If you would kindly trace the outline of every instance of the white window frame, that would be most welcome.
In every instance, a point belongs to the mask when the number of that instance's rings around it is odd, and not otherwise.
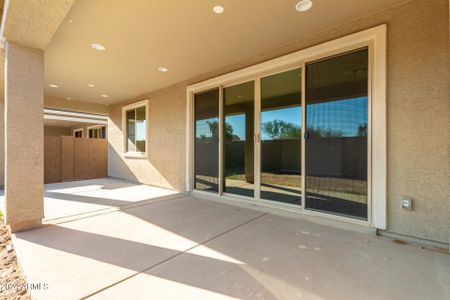
[[[79,129],[74,129],[72,134],[73,136],[74,137],[75,137],[75,133],[77,132],[81,132],[81,138],[84,138],[84,132],[83,128],[77,128]]]
[[[105,125],[92,125],[87,127],[87,138],[91,138],[89,136],[89,130],[94,129],[99,129],[104,127],[105,129],[105,137],[103,138],[107,139],[107,126]]]
[[[219,76],[187,87],[187,116],[186,125],[188,129],[186,137],[186,191],[206,195],[214,196],[214,194],[193,190],[194,176],[194,94],[214,88],[219,88],[246,81],[255,80],[255,105],[260,104],[259,79],[270,74],[284,71],[297,66],[302,67],[303,76],[306,63],[323,58],[329,57],[365,47],[369,48],[369,108],[368,157],[368,220],[364,221],[351,218],[313,211],[304,209],[304,200],[300,208],[274,202],[258,199],[258,201],[234,197],[236,201],[247,202],[253,205],[268,206],[320,217],[337,220],[384,230],[387,226],[387,142],[386,99],[386,77],[387,67],[386,63],[387,53],[386,46],[387,26],[384,24],[333,40],[252,66],[230,73]],[[259,162],[259,146],[255,146],[255,167]],[[305,85],[303,81],[302,106],[305,102],[304,95]],[[219,170],[221,170],[222,158],[219,150]],[[227,198],[223,194],[219,193],[216,198]],[[219,139],[219,149],[223,148]]]
[[[130,158],[148,158],[148,147],[149,141],[148,143],[149,131],[149,99],[145,99],[122,107],[122,130],[123,156]],[[145,152],[136,152],[127,150],[127,131],[126,112],[130,110],[145,106],[146,116],[146,122],[145,145]]]

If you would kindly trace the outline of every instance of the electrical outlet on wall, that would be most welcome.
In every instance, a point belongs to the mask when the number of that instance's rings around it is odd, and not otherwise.
[[[407,196],[403,196],[401,200],[401,205],[403,209],[411,211],[413,207],[413,202],[412,198],[411,198]]]

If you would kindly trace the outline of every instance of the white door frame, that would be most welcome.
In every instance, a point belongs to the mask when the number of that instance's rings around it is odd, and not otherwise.
[[[218,86],[222,96],[222,87],[232,85],[236,83],[255,80],[255,134],[259,132],[260,88],[260,78],[266,74],[282,72],[293,66],[302,67],[302,76],[305,70],[305,63],[326,57],[343,53],[365,47],[369,48],[369,66],[368,155],[368,221],[363,221],[304,209],[304,195],[302,205],[297,208],[290,205],[259,199],[259,192],[251,203],[293,210],[310,215],[314,215],[382,229],[387,229],[387,191],[386,108],[386,42],[387,26],[383,24],[376,27],[359,32],[255,65],[192,85],[187,87],[187,106],[186,169],[186,191],[193,192],[194,170],[194,154],[193,150],[195,133],[194,132],[194,95]],[[260,172],[256,168],[260,163],[260,143],[255,143],[255,185],[259,190]],[[305,93],[304,75],[302,78],[302,107],[305,108]],[[219,141],[219,149],[222,148],[222,137]],[[221,172],[218,184],[222,185]],[[303,140],[302,147],[302,155],[304,155],[304,144]],[[219,157],[223,158],[223,153],[219,151]],[[302,130],[302,138],[305,127],[303,123]],[[223,166],[219,165],[219,169],[223,171]],[[303,163],[302,175],[305,172]],[[302,122],[306,122],[303,114]],[[305,186],[303,181],[303,190]]]

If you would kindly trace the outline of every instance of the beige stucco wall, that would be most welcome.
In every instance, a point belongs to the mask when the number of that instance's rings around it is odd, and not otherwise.
[[[1,189],[4,185],[4,104],[3,100],[0,100],[0,187]]]
[[[318,34],[295,41],[278,49],[235,64],[149,95],[150,101],[150,156],[149,160],[135,159],[123,159],[121,152],[122,148],[121,121],[121,105],[114,106],[112,110],[112,120],[109,130],[110,143],[109,164],[110,175],[181,190],[184,188],[185,160],[186,108],[186,94],[185,87],[189,84],[213,77],[365,29],[384,23],[388,24],[388,125],[388,230],[391,232],[445,243],[449,242],[450,198],[450,98],[449,80],[450,76],[449,29],[449,0],[435,0],[423,1],[415,0],[387,10],[346,23]],[[408,195],[414,199],[414,211],[405,211],[400,208],[401,195]]]
[[[54,137],[65,136],[71,136],[72,134],[72,129],[67,127],[48,126],[44,126],[44,136],[50,136]]]
[[[133,102],[133,101],[113,106],[111,113],[111,120],[108,124],[109,156],[109,160],[108,171],[110,176],[117,177],[173,189],[181,191],[184,190],[185,174],[185,149],[186,119],[185,102],[186,84],[179,84],[166,89],[146,96],[150,99],[149,108],[150,114],[148,118],[149,130],[148,159],[134,158],[124,158],[122,153],[123,145],[121,123],[122,106]]]
[[[43,194],[44,194],[43,179],[43,119],[44,55],[42,50],[27,48],[12,42],[6,42],[5,91],[5,126],[8,133],[5,137],[5,171],[6,185],[5,194],[6,212],[5,217],[6,223],[10,225],[12,231],[23,230],[40,225],[44,214]]]

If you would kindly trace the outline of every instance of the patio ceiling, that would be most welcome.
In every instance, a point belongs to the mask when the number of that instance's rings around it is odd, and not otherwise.
[[[349,0],[313,0],[313,7],[309,11],[301,13],[295,10],[296,0],[281,1],[277,0],[251,1],[211,0],[182,1],[152,0],[115,1],[105,0],[92,1],[86,0],[77,0],[47,47],[45,54],[45,92],[47,96],[107,104],[126,100],[221,68],[252,57],[350,20],[399,4],[406,0],[387,0],[371,1]],[[106,51],[96,51],[90,46],[93,42],[106,46]],[[215,14],[212,9],[216,5],[222,5],[225,10],[223,14]],[[158,71],[158,67],[165,67],[170,70],[165,73]],[[59,88],[51,88],[48,84],[56,84]]]

